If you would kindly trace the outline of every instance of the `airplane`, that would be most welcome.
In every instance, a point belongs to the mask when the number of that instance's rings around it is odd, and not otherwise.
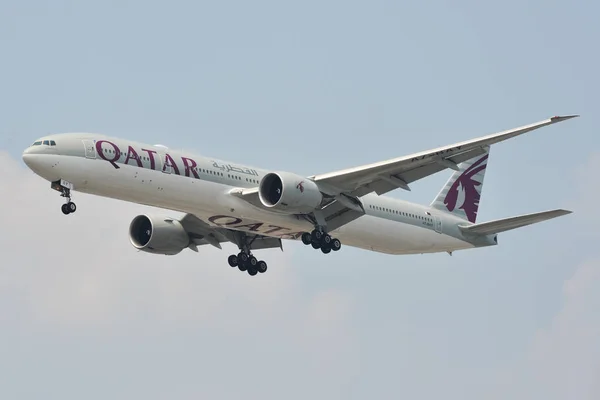
[[[233,243],[240,251],[228,257],[228,264],[253,276],[267,271],[267,263],[256,258],[253,250],[283,248],[283,240],[298,240],[325,254],[340,251],[342,244],[376,252],[396,255],[447,252],[497,245],[499,233],[569,214],[569,210],[557,209],[479,223],[477,216],[491,145],[543,127],[574,118],[579,115],[553,116],[542,121],[478,138],[371,164],[306,177],[284,170],[266,170],[171,149],[162,145],[151,145],[95,133],[59,133],[40,138],[24,151],[22,158],[25,164],[65,198],[61,211],[68,216],[78,209],[72,199],[73,191],[181,212],[183,217],[138,214],[129,224],[130,243],[140,251],[164,255],[176,255],[186,249],[198,252],[198,246],[209,245],[222,249],[222,243]],[[454,171],[430,205],[417,204],[383,195],[396,189],[411,190],[410,183],[447,169]]]

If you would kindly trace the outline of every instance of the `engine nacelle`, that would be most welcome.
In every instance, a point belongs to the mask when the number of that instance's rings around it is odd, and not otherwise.
[[[139,250],[155,254],[174,255],[179,253],[190,245],[190,239],[188,234],[179,221],[171,219],[165,218],[150,217],[145,215],[139,215],[133,219],[130,225],[129,232],[130,240],[133,246]]]
[[[263,177],[259,185],[259,197],[262,204],[266,207],[271,208],[276,211],[287,213],[306,213],[314,211],[322,202],[323,196],[315,182],[311,180],[292,173],[284,172],[269,173]]]

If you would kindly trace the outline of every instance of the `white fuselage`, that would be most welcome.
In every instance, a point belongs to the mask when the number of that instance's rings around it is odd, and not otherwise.
[[[146,144],[93,134],[63,134],[48,137],[56,142],[56,146],[35,146],[26,150],[22,158],[34,172],[51,182],[63,179],[73,184],[75,191],[193,214],[211,225],[257,234],[295,240],[299,239],[301,232],[310,232],[314,227],[306,220],[296,216],[278,213],[251,204],[229,193],[232,189],[257,187],[262,177],[270,171],[253,168]],[[360,198],[367,214],[331,232],[345,245],[390,254],[407,254],[445,252],[496,244],[494,237],[464,238],[457,226],[468,222],[436,209],[388,197],[371,194]]]

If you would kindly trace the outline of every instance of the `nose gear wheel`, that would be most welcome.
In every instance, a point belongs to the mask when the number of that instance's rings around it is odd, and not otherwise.
[[[66,202],[61,206],[61,210],[64,215],[68,215],[76,212],[77,208],[75,203],[71,199],[71,188],[73,185],[65,181],[60,180],[51,183],[51,188],[61,193],[61,197],[65,198]]]

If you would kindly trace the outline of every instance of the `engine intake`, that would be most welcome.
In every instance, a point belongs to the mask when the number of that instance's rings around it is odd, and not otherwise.
[[[190,239],[188,234],[179,221],[171,219],[165,218],[150,217],[145,215],[139,215],[132,220],[129,230],[130,241],[134,247],[140,250],[154,254],[173,255],[177,254],[189,246]]]
[[[315,182],[311,180],[292,173],[282,172],[269,173],[263,177],[259,185],[259,197],[262,204],[266,207],[286,213],[306,213],[314,211],[322,202],[323,196]]]

